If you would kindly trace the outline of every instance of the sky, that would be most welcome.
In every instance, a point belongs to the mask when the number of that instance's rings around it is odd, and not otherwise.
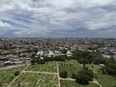
[[[0,0],[0,37],[50,37],[55,38],[70,37],[74,37],[78,38],[83,37],[87,37],[96,38],[94,37],[116,38],[116,0]]]

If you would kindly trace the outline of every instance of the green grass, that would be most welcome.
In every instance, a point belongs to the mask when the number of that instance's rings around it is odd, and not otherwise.
[[[67,71],[68,73],[68,75],[66,76],[71,77],[73,72],[74,74],[75,72],[75,74],[82,69],[82,67],[79,63],[78,64],[76,60],[72,60],[64,62],[59,62],[59,73],[61,73],[63,71]],[[71,65],[70,66],[70,64],[71,64]]]
[[[109,75],[97,74],[96,73],[97,77],[97,80],[99,84],[101,84],[102,87],[112,87],[116,86],[116,78],[112,77],[114,76]]]
[[[5,69],[0,71],[0,82],[1,82],[3,87],[5,87],[16,77],[14,75],[15,71],[22,71],[23,70],[25,66],[21,66],[19,67],[18,67],[10,69]]]
[[[48,62],[44,64],[39,64],[31,65],[24,70],[26,71],[38,71],[51,72],[57,72],[57,63],[55,62]]]
[[[20,87],[58,87],[58,79],[57,75],[54,75],[50,74],[52,75],[48,74],[50,75],[44,74],[30,73],[24,73],[26,74],[23,73],[14,81],[13,85],[12,83],[10,87],[18,87],[16,86],[20,85]]]
[[[98,69],[102,67],[99,65],[87,64],[85,64],[85,66],[92,70],[93,70],[94,73],[98,73]],[[92,66],[93,66],[93,67],[92,68]]]
[[[100,87],[98,85],[93,83],[86,85],[79,84],[74,81],[62,80],[60,80],[61,87]]]

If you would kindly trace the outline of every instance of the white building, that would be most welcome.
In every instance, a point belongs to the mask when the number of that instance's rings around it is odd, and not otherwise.
[[[68,58],[70,56],[72,56],[72,54],[68,49],[67,54]]]

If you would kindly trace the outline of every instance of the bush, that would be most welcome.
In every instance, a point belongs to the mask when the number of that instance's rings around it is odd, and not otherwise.
[[[89,69],[90,70],[82,70],[77,73],[76,78],[76,82],[80,84],[89,84],[89,81],[92,81],[93,75],[93,71]]]
[[[76,78],[76,82],[80,84],[89,84],[89,82],[91,79],[88,75],[82,74],[81,73],[77,75]]]
[[[45,59],[39,59],[38,65],[39,64],[45,64],[46,60],[45,62]]]
[[[97,74],[94,73],[94,78],[97,79],[98,78]]]
[[[0,83],[0,87],[2,87],[2,83]]]
[[[76,79],[74,78],[76,78],[76,74],[72,73],[72,78]]]
[[[31,62],[31,63],[33,66],[36,62],[36,60],[32,59]]]
[[[65,78],[67,78],[67,71],[64,71],[60,73],[60,77]]]
[[[16,71],[15,74],[15,76],[18,76],[20,72],[18,71]]]
[[[93,64],[91,67],[94,68]]]

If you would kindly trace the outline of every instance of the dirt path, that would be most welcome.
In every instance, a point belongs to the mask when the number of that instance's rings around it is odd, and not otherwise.
[[[19,75],[14,78],[7,87],[11,87],[9,86],[19,77],[21,73],[25,72],[23,71],[30,65],[27,65],[20,73]]]
[[[47,72],[35,71],[22,71],[22,73],[35,73],[48,74],[56,74],[57,76],[57,73],[51,72]]]
[[[13,68],[21,66],[25,66],[25,64],[21,64],[23,65],[17,65],[9,66],[1,68],[0,69],[1,70]]]
[[[94,77],[94,81],[89,82],[92,83],[94,83],[100,86],[101,87],[102,87]]]
[[[66,80],[75,81],[75,79],[69,78],[61,78],[60,76],[60,80]]]
[[[58,61],[57,63],[57,69],[58,81],[58,86],[60,87],[60,81],[59,70]]]

